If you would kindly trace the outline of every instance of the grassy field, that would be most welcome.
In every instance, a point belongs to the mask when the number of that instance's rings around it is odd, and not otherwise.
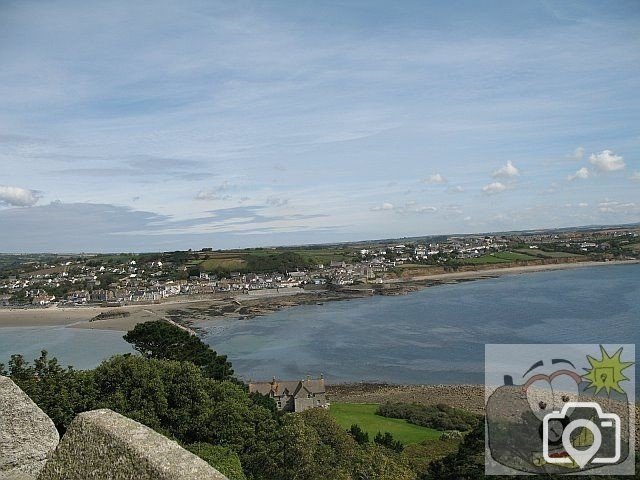
[[[519,260],[532,260],[536,259],[536,257],[526,254],[519,252],[498,252],[496,253],[488,254],[475,258],[465,259],[464,262],[471,264],[489,264],[506,263],[513,262]]]
[[[629,250],[632,252],[636,253],[640,252],[640,243],[635,243],[637,244],[630,244],[626,245],[623,247],[625,250]]]
[[[388,432],[392,434],[394,438],[400,441],[405,445],[416,444],[426,440],[439,439],[442,432],[432,429],[411,424],[402,419],[393,419],[375,415],[378,404],[366,404],[332,403],[330,408],[330,412],[341,426],[348,430],[352,424],[358,424],[363,430],[369,434],[369,438],[372,442],[377,432]]]
[[[199,267],[204,271],[212,271],[216,269],[221,269],[234,270],[243,268],[246,264],[246,261],[239,255],[219,255],[217,256],[213,256],[201,262]]]
[[[583,255],[576,254],[567,252],[548,252],[537,249],[530,249],[526,250],[520,249],[514,251],[517,252],[541,258],[563,258],[578,257],[582,257]]]

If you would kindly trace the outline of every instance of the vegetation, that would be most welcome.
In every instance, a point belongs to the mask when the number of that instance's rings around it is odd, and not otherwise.
[[[400,403],[386,403],[377,409],[376,414],[385,417],[397,419],[403,419],[414,425],[445,431],[468,431],[474,428],[480,422],[481,417],[472,413],[441,404],[435,405],[427,405]]]
[[[431,440],[438,439],[443,432],[430,428],[409,424],[406,420],[397,418],[386,418],[376,414],[377,411],[380,406],[377,404],[360,404],[332,403],[330,412],[339,424],[345,429],[350,429],[355,424],[372,439],[380,432],[389,432],[397,440],[406,445],[419,443],[425,440]]]
[[[328,478],[340,480],[460,480],[484,478],[484,424],[478,416],[444,406],[333,404],[331,412],[323,409],[311,409],[299,414],[283,414],[277,411],[272,400],[260,395],[249,395],[245,386],[230,378],[231,373],[216,377],[210,375],[209,360],[215,358],[217,364],[222,357],[206,355],[175,326],[166,323],[162,330],[145,327],[128,333],[127,337],[143,355],[117,355],[105,361],[94,370],[82,371],[62,367],[45,352],[31,365],[19,355],[13,355],[7,368],[0,364],[0,374],[8,374],[52,419],[62,434],[78,413],[98,408],[109,408],[144,424],[177,441],[234,480],[323,480]],[[434,429],[469,430],[463,437]],[[396,418],[375,415],[378,410]],[[183,348],[190,354],[176,353]]]
[[[485,433],[484,422],[480,422],[468,433],[456,452],[450,454],[438,460],[430,462],[426,470],[418,475],[418,480],[473,480],[486,478],[497,479],[507,479],[516,477],[498,476],[485,476]],[[614,477],[598,475],[583,475],[580,479],[591,480],[602,480],[620,478],[619,476]],[[636,471],[635,476],[626,478],[640,479],[640,456],[636,451]],[[546,475],[542,477],[548,480],[559,480],[567,477],[558,475]]]
[[[210,359],[219,367],[222,357],[207,355],[176,326],[157,322],[163,329],[143,327],[128,333],[126,337],[143,355],[117,355],[105,361],[94,370],[82,371],[61,367],[55,359],[49,359],[46,352],[31,365],[19,355],[12,356],[7,373],[53,420],[63,434],[77,413],[98,408],[108,408],[140,422],[177,441],[229,476],[233,480],[283,480],[287,479],[312,480],[336,479],[340,480],[414,480],[415,476],[404,457],[386,445],[388,438],[382,440],[383,445],[367,443],[361,445],[324,409],[312,409],[299,414],[282,414],[276,411],[272,400],[258,395],[249,395],[244,385],[228,380],[232,366],[223,360],[228,369],[224,375],[211,375]],[[4,367],[0,365],[0,373],[4,373]]]
[[[404,445],[399,441],[394,439],[392,435],[388,432],[383,433],[379,432],[375,435],[374,441],[375,443],[398,453],[401,453],[404,449]]]
[[[362,430],[358,424],[354,424],[350,426],[349,432],[356,442],[363,445],[369,442],[369,437],[368,433]]]
[[[230,449],[226,447],[213,445],[208,443],[200,442],[183,446],[204,460],[223,474],[230,480],[246,480],[239,457]]]
[[[461,260],[462,263],[472,264],[476,265],[481,264],[506,263],[510,263],[518,261],[536,260],[536,257],[520,252],[499,252],[486,254],[479,257]]]
[[[206,344],[196,336],[167,322],[146,322],[135,326],[133,330],[127,333],[123,338],[146,358],[185,361],[189,361],[200,367],[205,376],[218,380],[229,380],[233,374],[232,368],[225,355],[219,355]]]

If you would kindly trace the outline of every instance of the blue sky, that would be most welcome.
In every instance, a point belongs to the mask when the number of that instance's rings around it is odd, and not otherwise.
[[[434,234],[636,222],[640,219],[640,2],[588,2],[487,1],[415,2],[349,1],[235,2],[185,1],[37,2],[22,0],[0,3],[0,251],[145,251],[210,247],[223,248],[326,242]]]

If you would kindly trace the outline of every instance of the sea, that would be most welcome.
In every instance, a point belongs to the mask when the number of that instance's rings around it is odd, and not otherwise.
[[[509,275],[496,278],[436,286],[401,296],[378,296],[294,307],[251,320],[219,319],[197,323],[203,339],[219,353],[227,355],[237,375],[244,381],[273,378],[295,379],[323,374],[329,383],[374,382],[419,384],[484,383],[485,344],[637,344],[640,340],[640,264],[602,266]],[[120,332],[76,329],[67,327],[0,327],[0,361],[6,364],[11,354],[22,353],[28,359],[37,357],[41,349],[45,349],[63,364],[83,368],[92,368],[111,355],[133,351]]]

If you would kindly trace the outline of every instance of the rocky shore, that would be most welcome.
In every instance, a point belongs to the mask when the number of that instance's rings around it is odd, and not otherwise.
[[[430,287],[499,277],[505,275],[599,266],[604,267],[625,264],[638,264],[639,260],[600,262],[589,261],[566,263],[553,259],[553,263],[526,265],[507,264],[502,266],[470,267],[451,272],[444,272],[442,268],[429,270],[427,276],[425,270],[417,270],[410,276],[404,274],[400,277],[384,279],[382,283],[376,283],[330,288],[295,288],[276,290],[253,291],[249,293],[219,293],[214,295],[174,297],[164,302],[140,305],[136,304],[109,308],[105,315],[101,315],[106,309],[101,306],[32,308],[26,309],[0,308],[0,327],[65,325],[77,328],[84,328],[127,331],[142,322],[167,318],[188,327],[193,323],[220,318],[233,318],[247,320],[295,306],[353,299],[377,295],[403,295]],[[115,311],[128,313],[115,316]]]

